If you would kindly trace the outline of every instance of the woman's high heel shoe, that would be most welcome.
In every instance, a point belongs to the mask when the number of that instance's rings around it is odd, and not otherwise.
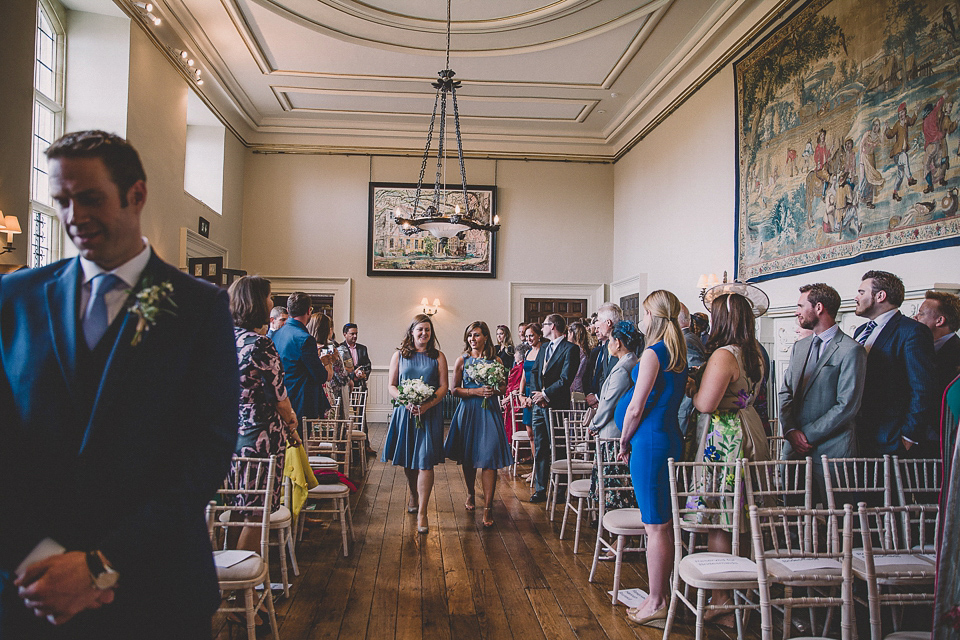
[[[484,528],[488,529],[494,527],[495,523],[492,517],[492,513],[493,509],[485,507],[483,511],[483,521],[482,523]]]
[[[635,613],[628,613],[628,619],[633,622],[639,625],[662,628],[665,626],[668,613],[668,607],[665,605],[651,615],[642,618],[638,618]]]
[[[471,495],[467,497],[467,501],[465,504],[465,510],[469,512],[474,511],[476,507],[475,504],[475,496]]]

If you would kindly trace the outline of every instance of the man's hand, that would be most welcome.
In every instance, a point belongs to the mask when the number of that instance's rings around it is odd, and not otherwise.
[[[807,453],[813,449],[812,445],[808,441],[804,433],[798,429],[794,429],[787,432],[784,437],[789,441],[794,451],[795,452],[802,455]]]
[[[534,405],[535,404],[542,407],[547,406],[547,398],[543,392],[537,391],[532,394],[531,398]]]
[[[74,551],[53,556],[29,566],[14,584],[19,588],[19,594],[27,607],[33,609],[37,617],[46,616],[51,623],[57,625],[65,623],[78,613],[86,609],[94,609],[112,602],[115,594],[113,589],[99,590],[93,586],[84,552]]]
[[[585,399],[588,406],[593,408],[597,408],[599,404],[599,400],[595,394],[592,393],[587,395]]]

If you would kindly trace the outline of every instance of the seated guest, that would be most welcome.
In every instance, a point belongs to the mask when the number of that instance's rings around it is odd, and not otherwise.
[[[938,448],[930,438],[940,399],[935,396],[933,335],[926,326],[901,314],[899,308],[904,298],[904,287],[900,278],[891,273],[873,270],[864,275],[856,296],[855,314],[870,320],[855,331],[854,337],[867,351],[867,369],[862,402],[858,421],[859,456],[874,457],[890,454],[903,456],[917,444],[920,448],[908,457],[935,455]]]
[[[298,421],[284,386],[284,372],[279,355],[273,342],[265,336],[268,321],[267,312],[270,302],[270,281],[258,276],[242,276],[229,286],[230,306],[235,325],[234,331],[240,372],[241,388],[238,423],[238,438],[235,451],[237,456],[266,458],[275,454],[278,469],[282,470],[287,440],[299,442],[297,431]],[[243,527],[239,532],[238,548],[260,552],[260,529],[256,527]],[[273,505],[281,505],[282,471],[278,471],[273,485]],[[258,496],[251,497],[239,495],[234,506],[262,506]],[[264,489],[262,486],[232,486],[233,489]],[[256,513],[253,517],[259,520],[261,516]],[[229,477],[233,479],[234,469]]]
[[[301,420],[317,419],[326,414],[330,406],[322,389],[330,374],[318,355],[317,340],[306,330],[306,323],[310,321],[312,311],[310,297],[303,292],[295,292],[288,297],[287,306],[290,316],[287,322],[275,332],[273,339],[282,362],[285,374],[284,381],[294,411]]]
[[[925,325],[932,331],[934,341],[935,383],[934,394],[940,403],[950,382],[960,373],[960,337],[955,333],[960,327],[960,298],[947,292],[927,291],[924,300],[915,316],[916,320]],[[941,439],[941,455],[948,456],[952,455],[952,446],[955,441],[955,424],[954,429],[936,436]],[[942,416],[936,423],[942,424]]]
[[[267,337],[272,339],[273,333],[285,324],[289,316],[286,307],[280,306],[274,306],[270,312],[270,316],[269,327],[266,334]]]
[[[318,346],[318,354],[322,363],[327,369],[328,377],[325,387],[328,392],[328,400],[332,403],[340,399],[337,415],[331,416],[339,420],[350,416],[349,404],[350,382],[345,368],[336,348],[336,344],[333,339],[334,333],[332,322],[329,317],[322,313],[314,312],[306,326],[307,331],[316,339]]]
[[[620,438],[623,417],[629,398],[618,412],[619,403],[633,387],[631,372],[639,359],[635,351],[642,346],[642,340],[636,327],[630,322],[621,321],[615,326],[607,343],[607,347],[617,360],[606,379],[600,394],[598,406],[590,426],[590,434],[604,438]],[[606,509],[637,507],[635,497],[632,493],[618,491],[607,494]],[[609,443],[605,443],[599,454],[605,462],[612,462],[615,448]],[[599,500],[598,474],[595,467],[591,479],[591,500]],[[623,481],[617,478],[606,479],[607,486],[623,486]],[[628,470],[624,468],[610,467],[612,475],[628,474]],[[600,558],[606,560],[613,559],[615,555],[609,554]]]
[[[584,393],[583,379],[588,366],[590,350],[587,331],[581,322],[577,321],[572,323],[567,330],[567,340],[580,348],[580,357],[577,372],[571,385],[571,392],[575,392]]]
[[[497,347],[497,351],[496,355],[503,365],[508,370],[513,366],[514,356],[514,343],[509,328],[505,325],[498,325],[496,329]]]

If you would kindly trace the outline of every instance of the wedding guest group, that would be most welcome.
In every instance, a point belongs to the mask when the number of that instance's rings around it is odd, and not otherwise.
[[[312,307],[310,297],[302,292],[294,292],[288,297],[287,306],[289,317],[286,323],[273,334],[273,341],[280,356],[285,374],[284,383],[296,415],[302,420],[319,419],[331,406],[321,388],[331,376],[331,372],[319,356],[316,338],[308,332],[306,326],[311,320]]]

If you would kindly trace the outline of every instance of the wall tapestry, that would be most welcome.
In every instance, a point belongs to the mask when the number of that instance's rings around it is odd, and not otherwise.
[[[414,208],[417,184],[370,183],[368,237],[368,275],[441,276],[496,278],[496,235],[488,231],[470,229],[450,238],[438,238],[423,230],[408,236],[394,220],[394,212],[399,207],[403,216],[411,216]],[[469,209],[476,221],[491,225],[496,211],[496,188],[492,186],[467,186]],[[440,216],[453,214],[457,205],[464,211],[463,195],[460,187],[444,188],[440,203]],[[421,211],[433,201],[434,189],[423,187],[419,207]]]
[[[892,254],[960,244],[960,219],[957,215],[960,180],[960,142],[955,105],[960,79],[960,4],[954,0],[812,0],[734,64],[736,97],[738,193],[736,220],[736,262],[738,279],[758,281],[856,262]]]

